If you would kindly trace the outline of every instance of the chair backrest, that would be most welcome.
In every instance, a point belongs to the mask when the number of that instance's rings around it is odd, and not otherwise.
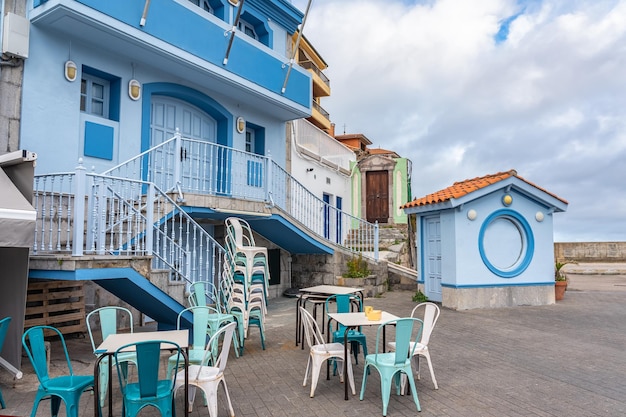
[[[234,238],[234,243],[239,246],[256,246],[250,225],[244,220],[236,217],[230,217],[225,220],[227,232]]]
[[[192,349],[196,350],[199,349],[203,349],[206,343],[208,326],[209,326],[209,314],[218,314],[218,311],[214,308],[205,305],[203,306],[194,306],[184,309],[178,314],[177,321],[177,329],[181,330],[181,322],[184,316],[192,315],[191,320],[193,324],[192,335]],[[190,317],[184,317],[188,319]]]
[[[64,375],[72,376],[73,372],[66,345],[63,335],[59,330],[51,326],[34,326],[23,333],[22,340],[22,344],[33,367],[40,383],[43,387],[47,387],[50,379],[48,371],[46,349],[44,335],[44,331],[54,332],[59,337],[64,353],[66,361],[67,371]]]
[[[217,296],[217,290],[215,286],[212,282],[208,281],[196,281],[190,285],[189,291],[190,295],[189,295],[188,299],[190,306],[204,306],[212,304],[219,305],[219,300]]]
[[[434,328],[440,314],[440,309],[438,305],[434,303],[430,302],[423,302],[414,307],[411,314],[411,317],[416,317],[418,312],[423,309],[424,311],[422,316],[423,326],[422,336],[420,342],[422,345],[427,346],[433,329]]]
[[[10,324],[11,318],[12,317],[6,317],[1,320],[0,321],[0,353],[1,353],[8,329]]]
[[[124,351],[135,350],[137,357],[137,370],[136,374],[140,397],[143,398],[155,397],[159,384],[159,375],[162,344],[165,344],[168,349],[176,350],[176,365],[174,369],[178,369],[181,356],[181,349],[179,345],[171,341],[159,340],[151,340],[128,344],[120,347],[115,353],[115,360],[117,367],[117,371],[122,392],[126,395],[126,388],[128,384],[128,374],[121,369],[123,361],[118,360],[118,355]],[[169,380],[170,385],[169,389],[172,390],[174,386],[174,378]]]
[[[134,330],[133,325],[133,317],[131,311],[126,308],[118,306],[106,306],[94,310],[87,315],[86,320],[93,351],[95,352],[96,348],[96,345],[102,342],[110,335],[118,333],[118,319],[126,316],[129,321],[129,326],[131,334]],[[95,331],[96,319],[99,319],[100,331],[101,338],[98,342],[95,337]]]
[[[202,363],[210,363],[209,359],[213,357],[213,353],[217,350],[221,340],[221,349],[219,354],[213,364],[213,366],[219,368],[220,373],[223,372],[226,366],[234,332],[237,326],[237,322],[231,322],[226,325],[221,327],[218,331],[213,334],[206,346],[204,357]],[[198,374],[189,376],[197,379],[202,369],[199,367]]]
[[[403,365],[411,356],[412,358],[416,346],[421,337],[423,328],[423,321],[417,318],[407,317],[393,320],[380,324],[377,330],[376,345],[376,357],[379,353],[379,347],[382,345],[381,340],[381,335],[385,326],[391,324],[395,324],[395,341],[396,345],[394,363],[397,365]],[[410,349],[411,342],[415,342],[413,345],[413,349]],[[377,362],[377,356],[375,360]]]
[[[328,297],[325,302],[325,313],[327,314],[333,312],[331,305],[335,304],[334,311],[338,313],[345,313],[352,311],[353,302],[357,307],[357,311],[362,311],[362,307],[360,298],[355,295],[351,294],[336,294]],[[341,331],[345,329],[345,326],[339,324],[336,329]],[[329,328],[331,325],[330,320],[329,322]]]
[[[304,326],[305,334],[305,339],[310,349],[313,345],[321,345],[325,346],[324,339],[318,326],[317,323],[310,313],[303,307],[299,307],[302,325]]]

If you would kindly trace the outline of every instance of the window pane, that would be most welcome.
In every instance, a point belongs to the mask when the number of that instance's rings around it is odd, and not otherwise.
[[[81,95],[80,100],[80,111],[84,111],[83,112],[87,109],[85,109],[86,103],[86,97],[83,95]]]
[[[103,103],[100,101],[92,100],[91,111],[91,113],[97,115],[101,116],[105,113],[103,113],[104,109]]]
[[[104,85],[100,84],[94,82],[92,85],[92,95],[94,98],[103,99],[104,97]]]

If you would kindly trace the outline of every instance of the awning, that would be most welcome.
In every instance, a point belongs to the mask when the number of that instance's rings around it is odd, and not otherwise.
[[[36,212],[29,201],[25,198],[5,172],[4,169],[0,169],[0,247],[31,247],[34,239]]]
[[[20,367],[22,354],[21,337],[24,329],[24,325],[28,280],[29,250],[33,247],[36,218],[36,210],[32,207],[34,167],[36,158],[36,154],[26,151],[17,151],[0,155],[0,314],[0,318],[11,316],[11,320],[0,359],[0,366],[7,369],[17,377],[21,377]]]

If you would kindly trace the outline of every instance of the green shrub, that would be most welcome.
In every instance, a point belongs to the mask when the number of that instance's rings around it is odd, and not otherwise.
[[[367,262],[361,256],[360,252],[358,256],[354,256],[349,260],[347,262],[348,271],[342,275],[343,277],[350,278],[363,278],[368,276],[372,273],[368,268]]]
[[[428,297],[420,290],[418,290],[414,295],[412,298],[412,301],[419,303],[423,302],[428,301]]]

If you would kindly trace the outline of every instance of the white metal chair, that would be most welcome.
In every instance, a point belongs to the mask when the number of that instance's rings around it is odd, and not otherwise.
[[[302,307],[299,307],[302,322],[305,332],[305,339],[310,348],[310,352],[303,382],[303,386],[306,386],[309,370],[311,370],[311,383],[310,398],[314,397],[314,393],[316,388],[323,363],[328,360],[335,359],[342,362],[341,368],[339,369],[340,381],[344,383],[343,378],[343,366],[347,366],[347,373],[353,396],[356,395],[352,365],[350,358],[344,358],[344,347],[342,343],[325,343],[317,323],[308,311]]]
[[[420,374],[419,357],[420,355],[425,357],[428,363],[430,373],[435,389],[438,389],[438,385],[436,380],[428,347],[430,337],[440,314],[440,309],[437,304],[430,302],[419,303],[412,311],[411,317],[417,317],[419,312],[423,309],[423,317],[422,315],[423,327],[422,334],[420,340],[414,348],[412,341],[409,349],[415,353],[412,358],[414,365],[414,367],[417,371],[417,379],[420,380]],[[388,342],[388,348],[391,350],[395,350],[396,346],[395,342]],[[405,392],[406,379],[402,377],[402,393]]]
[[[221,350],[213,366],[193,364],[190,365],[188,370],[189,380],[189,396],[187,399],[189,412],[191,411],[195,397],[196,387],[203,391],[210,417],[217,417],[217,392],[220,382],[223,384],[229,409],[229,416],[234,417],[234,412],[224,376],[224,372],[227,362],[231,343],[236,325],[236,323],[232,322],[223,327],[211,337],[206,346],[205,353],[205,359],[201,363],[206,363],[219,344],[221,337]],[[184,370],[177,373],[175,380],[175,391],[184,385],[185,377],[185,372]]]

